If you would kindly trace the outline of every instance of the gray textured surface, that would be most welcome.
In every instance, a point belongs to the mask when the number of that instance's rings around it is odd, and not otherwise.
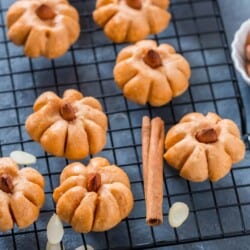
[[[192,67],[191,86],[187,92],[164,107],[151,109],[147,106],[143,107],[127,101],[113,82],[112,70],[117,52],[126,44],[114,45],[105,36],[102,31],[95,26],[89,14],[93,9],[94,1],[74,0],[74,4],[81,14],[82,32],[80,38],[71,50],[61,58],[51,61],[42,58],[30,60],[23,56],[22,49],[5,40],[4,11],[0,20],[0,109],[1,113],[0,126],[0,154],[7,155],[13,150],[22,149],[35,154],[38,158],[37,168],[46,178],[46,201],[38,221],[29,228],[22,230],[15,228],[13,233],[0,234],[0,249],[17,250],[34,249],[45,249],[46,239],[46,225],[54,210],[54,204],[51,197],[52,190],[58,185],[58,176],[65,164],[65,160],[46,155],[38,144],[30,140],[23,126],[27,115],[31,113],[33,102],[38,95],[46,90],[52,90],[60,94],[67,88],[78,88],[88,95],[93,95],[102,102],[109,119],[108,143],[101,155],[121,166],[129,175],[135,199],[135,206],[129,218],[107,233],[93,233],[84,235],[86,242],[98,249],[114,248],[118,249],[149,246],[153,244],[180,244],[176,247],[170,246],[165,249],[248,249],[249,237],[232,238],[205,242],[210,238],[219,238],[233,234],[241,234],[245,229],[248,233],[250,229],[250,159],[248,151],[245,161],[235,166],[232,172],[215,185],[207,182],[197,184],[188,182],[178,177],[177,172],[165,165],[164,206],[164,224],[151,230],[145,223],[145,205],[142,188],[140,168],[141,157],[140,136],[141,119],[144,114],[159,115],[164,119],[167,128],[176,122],[187,112],[198,111],[202,112],[217,111],[222,115],[233,119],[241,128],[240,110],[230,73],[231,65],[227,62],[228,50],[225,50],[221,32],[216,18],[217,10],[215,0],[173,0],[171,10],[175,18],[169,28],[157,37],[158,43],[169,42],[188,59]],[[235,31],[248,14],[248,1],[219,0],[227,33],[230,44]],[[188,219],[180,229],[174,231],[167,223],[168,207],[175,201],[184,201],[190,206],[191,213]],[[71,250],[82,244],[82,236],[74,232],[69,226],[65,225],[64,244],[67,250]],[[250,110],[248,101],[249,87],[240,80],[240,86],[244,99],[246,110]],[[6,8],[14,1],[0,0],[2,10]],[[203,242],[181,246],[182,241],[198,241],[202,238]]]
[[[250,245],[250,237],[248,236],[243,236],[241,237],[233,238],[229,238],[221,240],[213,240],[202,242],[195,243],[179,245],[180,246],[170,246],[166,247],[156,248],[154,249],[160,250],[164,250],[162,249],[169,250],[217,250],[221,250],[225,249],[230,250],[248,250]]]

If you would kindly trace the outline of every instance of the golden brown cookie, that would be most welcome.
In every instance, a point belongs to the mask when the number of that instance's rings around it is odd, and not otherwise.
[[[144,105],[148,102],[153,106],[161,106],[172,100],[172,98],[180,95],[188,88],[190,75],[191,73],[189,63],[179,54],[177,54],[174,48],[167,44],[162,44],[158,47],[155,41],[151,40],[145,40],[136,43],[121,50],[117,58],[113,73],[114,73],[114,79],[118,86],[122,89],[124,96],[130,100],[142,105]]]
[[[95,21],[99,26],[103,27],[105,34],[113,41],[118,43],[126,41],[130,42],[134,42],[145,39],[149,34],[156,34],[164,30],[168,26],[171,16],[166,9],[169,4],[169,0],[97,0],[96,4],[96,8],[93,13],[93,17]]]
[[[63,55],[77,39],[80,33],[79,16],[77,10],[73,7],[65,0],[21,0],[16,2],[8,9],[6,20],[7,18],[8,35],[9,39],[15,44],[24,46],[24,53],[29,57],[35,57],[44,56],[48,58],[55,58]]]
[[[59,217],[64,221],[72,225],[73,229],[78,232],[86,233],[92,231],[98,232],[108,230],[115,226],[130,213],[133,207],[133,196],[130,187],[130,183],[127,174],[120,168],[114,165],[110,165],[109,161],[104,158],[98,157],[91,159],[87,167],[79,162],[73,163],[65,167],[60,176],[60,186],[55,189],[53,193],[53,197],[56,204],[56,211]]]
[[[92,97],[85,97],[79,92],[77,90],[69,89],[64,92],[63,98],[58,97],[55,93],[48,91],[39,96],[33,106],[34,113],[27,118],[25,125],[26,130],[32,139],[40,143],[44,150],[56,156],[63,156],[69,159],[82,159],[90,154],[94,154],[102,150],[106,143],[107,119],[106,115],[102,112],[102,107],[98,100]]]
[[[214,113],[209,113],[205,116],[200,113],[191,113],[184,116],[177,125],[173,126],[167,133],[165,141],[165,146],[166,152],[164,156],[169,165],[180,171],[180,176],[191,181],[198,182],[204,181],[208,179],[212,181],[217,181],[225,176],[230,171],[232,164],[238,162],[244,158],[245,152],[245,145],[240,138],[240,132],[236,124],[231,120],[227,119],[223,119]]]
[[[4,158],[0,158],[0,231],[6,231],[11,229],[14,227],[14,223],[16,223],[18,227],[23,228],[27,227],[37,220],[40,212],[40,209],[44,203],[45,199],[44,188],[44,181],[43,177],[39,172],[32,168],[28,167],[23,168],[20,170],[15,162],[10,158],[6,157]]]

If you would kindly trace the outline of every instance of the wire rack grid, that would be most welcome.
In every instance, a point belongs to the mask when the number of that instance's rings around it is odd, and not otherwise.
[[[173,17],[169,27],[159,35],[148,37],[160,43],[169,43],[189,61],[192,69],[192,75],[188,91],[165,106],[158,108],[137,105],[126,100],[114,83],[112,72],[117,54],[126,44],[114,44],[106,38],[102,30],[94,24],[92,17],[95,1],[91,0],[72,0],[71,3],[79,10],[81,25],[81,34],[79,39],[63,57],[55,60],[37,59],[29,59],[23,55],[22,47],[16,47],[7,39],[5,21],[6,11],[12,2],[8,0],[0,0],[0,114],[0,154],[6,157],[11,151],[19,149],[29,152],[37,156],[38,161],[35,167],[43,174],[46,182],[46,202],[42,209],[38,220],[30,227],[22,230],[17,228],[5,233],[0,233],[0,249],[30,249],[46,249],[46,228],[48,221],[55,209],[55,205],[52,199],[53,189],[58,186],[59,174],[68,162],[63,158],[54,157],[45,153],[40,146],[29,138],[24,127],[25,120],[32,111],[32,106],[37,96],[47,90],[62,94],[65,89],[74,88],[80,90],[86,95],[94,96],[100,100],[109,119],[108,141],[106,147],[99,155],[105,157],[125,170],[129,176],[135,201],[133,212],[116,227],[106,232],[83,234],[75,233],[69,225],[64,225],[65,231],[63,242],[65,249],[74,249],[81,245],[91,245],[96,249],[142,249],[181,244],[183,243],[217,239],[250,234],[250,190],[249,143],[245,160],[235,166],[227,176],[217,183],[191,183],[180,178],[177,172],[165,164],[164,169],[164,224],[153,228],[147,226],[145,222],[145,206],[141,168],[141,121],[143,115],[159,116],[164,120],[166,130],[178,121],[184,114],[195,111],[205,113],[211,111],[234,120],[241,129],[243,135],[247,140],[244,109],[239,92],[236,78],[230,56],[219,7],[216,0],[172,0],[169,9]],[[187,221],[179,229],[173,229],[168,225],[167,218],[169,206],[176,201],[182,201],[187,203],[191,211]],[[89,159],[83,159],[83,163],[87,163]]]

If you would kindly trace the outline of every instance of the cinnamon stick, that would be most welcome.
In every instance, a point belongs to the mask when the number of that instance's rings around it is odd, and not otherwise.
[[[143,169],[144,189],[146,204],[146,223],[151,226],[161,225],[163,221],[162,202],[163,204],[163,162],[164,140],[164,122],[158,117],[154,118],[150,123],[149,117],[143,117],[142,126],[142,153]]]
[[[147,198],[147,191],[146,193],[147,187],[148,169],[148,159],[149,147],[150,139],[151,125],[150,118],[146,116],[143,117],[142,126],[142,154],[143,172],[144,189],[145,201]]]

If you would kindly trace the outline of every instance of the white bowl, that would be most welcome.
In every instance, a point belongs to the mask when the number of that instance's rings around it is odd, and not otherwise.
[[[232,48],[232,53],[231,55],[236,69],[241,75],[248,85],[250,85],[250,78],[247,73],[245,67],[246,58],[245,53],[245,46],[247,37],[250,32],[250,19],[249,19],[242,23],[242,24],[235,34],[234,39],[231,46]]]

